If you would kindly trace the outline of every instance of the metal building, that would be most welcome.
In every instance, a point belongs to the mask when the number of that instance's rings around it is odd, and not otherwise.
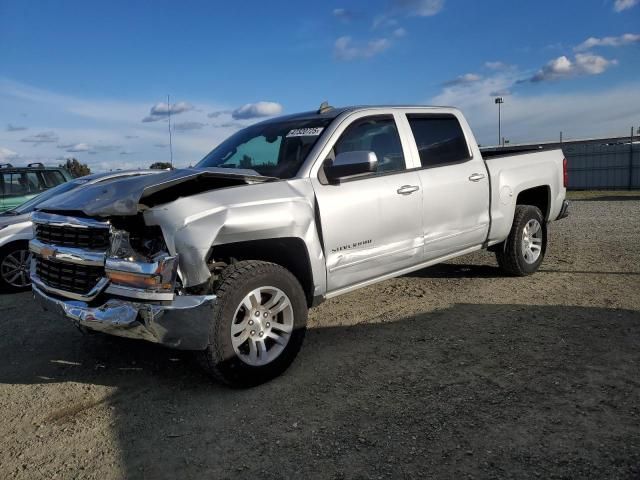
[[[569,189],[575,190],[590,189],[640,189],[640,137],[628,136],[624,137],[598,138],[557,142],[547,142],[489,147],[480,150],[494,152],[515,153],[533,150],[562,149],[568,162],[569,182]]]

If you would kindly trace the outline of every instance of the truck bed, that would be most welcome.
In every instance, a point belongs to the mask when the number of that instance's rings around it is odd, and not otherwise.
[[[519,193],[530,188],[539,188],[547,190],[547,198],[546,211],[542,212],[548,221],[555,220],[561,210],[566,191],[563,181],[563,165],[564,155],[561,149],[553,150],[537,151],[520,153],[483,156],[489,174],[491,185],[490,203],[491,207],[491,225],[488,241],[489,245],[497,243],[505,239],[510,230]]]

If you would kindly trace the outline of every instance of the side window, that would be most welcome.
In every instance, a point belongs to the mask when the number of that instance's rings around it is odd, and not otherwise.
[[[401,143],[394,119],[391,115],[366,118],[355,122],[347,128],[334,146],[333,155],[345,152],[358,151],[375,151],[378,161],[378,167],[377,172],[381,173],[404,170],[406,167]]]
[[[470,157],[469,150],[461,127],[454,115],[411,115],[407,116],[418,150],[422,167],[431,167],[446,164],[467,161]]]
[[[27,190],[21,181],[22,179],[22,174],[18,173],[6,173],[3,175],[4,179],[4,193],[5,197],[16,197],[27,194]]]
[[[28,192],[29,194],[38,193],[44,191],[46,188],[39,176],[37,172],[27,172],[26,175]]]
[[[65,182],[65,180],[62,174],[58,171],[47,170],[40,173],[43,177],[46,188],[50,188],[58,185]]]
[[[5,197],[12,197],[23,196],[28,194],[28,188],[26,176],[24,173],[3,173],[4,193]]]

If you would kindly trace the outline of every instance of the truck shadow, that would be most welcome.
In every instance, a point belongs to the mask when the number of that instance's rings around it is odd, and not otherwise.
[[[97,409],[108,404],[126,478],[275,478],[482,477],[585,476],[595,478],[632,476],[638,473],[640,432],[638,425],[640,386],[640,316],[637,311],[558,306],[456,304],[446,310],[413,316],[391,323],[311,329],[298,359],[285,375],[263,386],[247,390],[231,390],[212,383],[192,365],[189,355],[145,343],[95,335],[83,336],[65,322],[41,317],[32,306],[22,307],[22,315],[1,304],[0,345],[7,359],[0,372],[1,384],[81,384],[117,387],[112,395],[88,401],[51,400],[50,411],[37,420],[47,429],[60,429],[73,424],[76,431],[93,424]]]

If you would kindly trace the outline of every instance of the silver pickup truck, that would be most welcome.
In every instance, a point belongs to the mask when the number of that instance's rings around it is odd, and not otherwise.
[[[499,265],[509,275],[529,275],[537,270],[545,256],[548,223],[568,215],[566,162],[560,150],[483,158],[469,126],[458,109],[445,107],[395,106],[333,108],[323,105],[319,110],[272,119],[244,128],[220,144],[193,168],[101,182],[56,197],[35,211],[31,274],[34,293],[46,310],[59,312],[80,327],[125,337],[144,339],[177,349],[194,350],[211,376],[233,386],[253,386],[281,374],[292,363],[305,337],[308,308],[343,293],[481,249],[494,250]]]

